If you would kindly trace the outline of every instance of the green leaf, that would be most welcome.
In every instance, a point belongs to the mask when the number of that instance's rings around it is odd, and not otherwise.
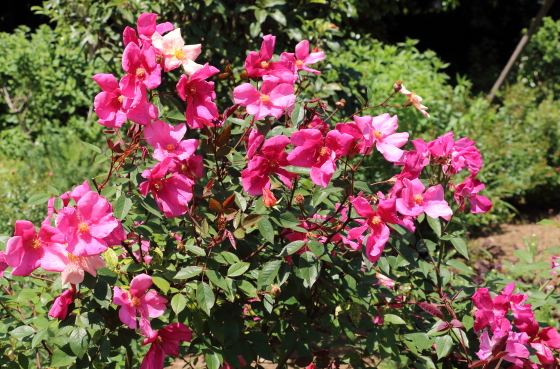
[[[282,25],[285,26],[286,26],[287,22],[286,18],[282,12],[280,10],[276,9],[275,11],[269,14],[272,18]]]
[[[71,364],[76,360],[76,356],[71,356],[62,350],[55,350],[51,360],[51,367],[58,367],[67,366]]]
[[[289,172],[296,174],[309,176],[310,174],[311,168],[301,167],[291,166],[287,166],[282,168],[286,170]]]
[[[468,275],[474,274],[474,273],[467,265],[462,262],[458,260],[453,259],[448,261],[447,260],[447,265],[448,265]]]
[[[33,338],[31,344],[31,348],[35,348],[36,347],[40,344],[42,340],[47,339],[48,339],[48,329],[44,329],[37,332]]]
[[[202,272],[202,268],[197,266],[190,266],[183,268],[172,278],[175,279],[187,279],[195,276],[201,273]]]
[[[312,197],[311,206],[316,207],[319,205],[328,197],[329,193],[318,187],[316,187]]]
[[[312,252],[306,251],[300,256],[299,261],[299,270],[302,277],[306,283],[306,287],[309,288],[313,285],[319,276],[320,266],[316,256]]]
[[[47,194],[35,194],[28,199],[27,204],[30,205],[37,205],[42,204],[48,201],[52,196],[51,196]]]
[[[211,282],[216,286],[222,289],[223,290],[227,290],[228,287],[225,280],[222,276],[222,275],[217,272],[214,270],[206,269],[205,273]]]
[[[55,196],[59,196],[60,195],[60,191],[54,187],[49,185],[46,186],[49,191]]]
[[[257,289],[263,286],[267,286],[273,283],[274,279],[278,273],[282,262],[281,260],[274,260],[264,265],[258,276],[257,281]]]
[[[206,353],[205,356],[206,365],[208,369],[217,369],[220,367],[221,363],[220,364],[220,359],[217,353],[212,351],[213,352]]]
[[[294,253],[303,247],[305,243],[305,241],[293,241],[284,247],[278,256],[286,256],[290,255]]]
[[[467,260],[469,259],[467,246],[465,242],[460,238],[456,237],[451,239],[451,242],[457,251],[463,255]]]
[[[249,297],[257,297],[257,291],[253,284],[245,280],[237,280],[236,282],[237,288],[243,292],[243,293]]]
[[[311,240],[310,239],[307,244],[310,250],[314,254],[319,258],[323,257],[326,254],[327,250],[324,244],[317,241]]]
[[[264,217],[263,217],[258,224],[258,229],[263,238],[268,241],[272,244],[274,244],[274,229],[272,225],[268,219]]]
[[[194,253],[195,255],[200,256],[206,256],[206,254],[205,250],[197,246],[191,245],[185,245],[185,249],[186,249]]]
[[[291,117],[293,125],[293,126],[297,127],[298,126],[303,122],[305,115],[305,109],[302,104],[295,104],[292,113]]]
[[[171,300],[171,305],[172,309],[175,313],[177,316],[186,306],[187,300],[185,296],[180,293],[177,293]]]
[[[255,225],[263,219],[263,216],[258,214],[249,214],[243,221],[243,228],[247,229]]]
[[[166,117],[168,119],[183,121],[183,123],[186,119],[185,118],[185,114],[180,112],[177,110],[173,110],[168,113]]]
[[[24,325],[25,326],[20,326],[9,332],[13,337],[17,338],[21,338],[26,337],[35,333],[35,329],[33,327]]]
[[[170,285],[170,283],[166,280],[163,278],[155,276],[152,276],[152,282],[165,294],[169,291]]]
[[[557,222],[552,220],[546,219],[545,219],[536,223],[536,224],[541,225],[553,225],[559,227],[560,227],[560,224]]]
[[[513,253],[516,257],[525,262],[529,264],[532,263],[533,263],[533,255],[530,251],[524,250],[514,250]]]
[[[438,360],[450,354],[453,345],[453,341],[451,337],[449,335],[445,335],[445,336],[436,337],[435,340],[436,349],[436,353],[438,358]]]
[[[107,262],[107,265],[109,269],[115,269],[118,264],[118,257],[115,252],[112,248],[108,248],[102,255],[103,259]]]
[[[97,155],[94,161],[95,164],[99,164],[104,162],[110,159],[110,157],[103,155]]]
[[[247,206],[247,203],[243,195],[238,192],[234,192],[235,194],[235,201],[241,210],[241,211],[245,211]]]
[[[128,214],[132,207],[132,200],[125,195],[124,194],[119,197],[119,198],[116,203],[114,209],[114,216],[122,221]]]
[[[70,347],[72,351],[78,358],[82,358],[82,357],[87,351],[89,344],[89,337],[87,332],[85,328],[80,327],[76,327],[70,335],[69,340]]]
[[[258,36],[261,30],[261,27],[260,23],[256,22],[253,22],[250,26],[250,36],[253,38],[259,37]]]
[[[102,154],[102,150],[97,146],[86,142],[82,141],[82,144],[87,148],[99,154]]]
[[[399,325],[406,324],[406,322],[400,317],[396,315],[392,314],[385,314],[384,317],[385,322],[386,322]]]
[[[230,277],[234,277],[242,275],[246,271],[247,271],[250,266],[250,263],[244,262],[241,262],[234,264],[229,267],[227,274]]]
[[[428,223],[432,229],[435,233],[437,237],[441,237],[441,223],[439,219],[440,218],[437,218],[427,217]]]
[[[156,207],[157,205],[153,199],[147,197],[147,198],[142,199],[141,197],[140,201],[141,205],[152,214],[156,216],[161,219],[162,215],[158,208]]]
[[[215,301],[215,297],[211,287],[207,284],[203,282],[199,282],[197,286],[197,290],[196,294],[197,300],[202,310],[209,316],[211,315],[210,313],[211,309],[214,305]]]

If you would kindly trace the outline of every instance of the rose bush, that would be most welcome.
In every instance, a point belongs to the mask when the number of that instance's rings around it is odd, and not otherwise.
[[[29,221],[19,220],[0,257],[4,295],[0,299],[4,316],[0,328],[6,366],[163,368],[169,357],[189,354],[195,365],[202,355],[208,368],[244,367],[268,360],[284,368],[290,358],[299,366],[336,367],[343,362],[358,368],[388,358],[400,367],[496,367],[506,362],[514,368],[559,366],[552,349],[560,348],[560,337],[554,327],[540,327],[533,309],[556,304],[553,286],[540,304],[527,304],[528,295],[515,292],[511,282],[496,298],[469,277],[472,271],[464,262],[470,258],[459,219],[462,212],[485,213],[493,205],[481,192],[485,185],[476,178],[483,161],[474,141],[447,133],[432,141],[412,140],[408,151],[409,132],[399,132],[397,115],[363,115],[364,110],[413,107],[429,118],[421,98],[396,80],[391,94],[378,105],[366,100],[358,112],[336,122],[331,122],[346,102],[341,99],[332,110],[321,98],[307,99],[313,92],[312,80],[320,71],[324,53],[302,40],[293,51],[274,56],[275,36],[264,35],[261,50],[248,52],[244,72],[238,75],[197,60],[203,45],[185,45],[178,28],[167,22],[157,24],[157,14],[141,14],[136,28],[124,29],[123,77],[100,73],[92,77],[101,89],[93,104],[106,136],[107,149],[88,144],[108,166],[107,174],[54,197],[34,195],[33,203],[47,202],[47,217],[37,228]],[[362,163],[374,154],[400,169],[400,174],[377,183],[361,182],[360,172],[376,170]],[[181,71],[174,91],[157,91],[164,73]],[[231,102],[216,99],[215,84],[229,85]],[[344,357],[334,357],[328,349],[337,345],[350,349]],[[508,281],[498,277],[492,283],[505,285]],[[506,314],[513,310],[513,326]]]

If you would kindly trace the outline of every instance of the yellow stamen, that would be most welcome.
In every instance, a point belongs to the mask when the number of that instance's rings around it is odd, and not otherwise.
[[[32,240],[31,245],[33,249],[39,249],[41,247],[41,243],[39,239],[36,238]]]
[[[84,232],[88,231],[89,227],[87,223],[83,222],[81,222],[78,226],[78,230],[83,233]]]
[[[175,58],[180,60],[184,59],[185,55],[185,52],[181,49],[179,48],[174,50],[173,54]]]
[[[125,97],[123,95],[119,95],[121,96],[118,96],[118,101],[122,104],[124,100]]]
[[[299,68],[301,68],[303,65],[303,61],[301,60],[297,60],[296,62],[296,66]]]
[[[265,94],[261,94],[260,100],[264,103],[266,103],[270,101],[270,96]]]
[[[419,194],[413,196],[414,202],[417,204],[421,204],[423,200],[423,196]]]
[[[383,133],[381,131],[377,130],[375,130],[374,133],[374,137],[379,140],[379,139],[383,137]]]
[[[382,222],[381,218],[378,216],[374,216],[371,220],[371,224],[374,225],[376,225]]]
[[[142,68],[138,68],[136,71],[136,75],[138,78],[142,78],[146,75],[146,71]]]
[[[167,151],[174,151],[176,147],[174,146],[176,145],[171,144],[167,144],[165,147]]]
[[[268,68],[270,64],[268,62],[264,61],[263,60],[260,64],[261,68],[264,69],[268,69]]]
[[[134,296],[131,299],[132,304],[133,306],[137,306],[141,305],[141,301],[138,297]]]
[[[328,152],[328,148],[324,147],[322,147],[319,151],[319,155],[322,156],[326,155]]]
[[[154,182],[154,186],[156,190],[157,191],[161,190],[163,188],[163,184],[161,180],[160,182],[159,180]]]

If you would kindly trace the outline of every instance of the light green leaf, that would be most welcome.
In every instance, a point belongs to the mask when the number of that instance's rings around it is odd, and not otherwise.
[[[532,263],[533,263],[533,255],[530,251],[524,250],[515,250],[514,249],[513,254],[521,260],[529,264]]]
[[[274,229],[272,225],[268,219],[264,217],[263,217],[258,224],[258,229],[263,238],[268,241],[272,244],[274,244]]]
[[[85,328],[80,327],[76,327],[70,335],[69,340],[70,347],[72,351],[77,357],[81,358],[87,351],[89,344],[89,337],[87,332]]]
[[[35,194],[28,199],[27,204],[30,205],[37,205],[42,204],[48,201],[52,196],[51,196],[47,194]]]
[[[62,350],[55,350],[51,360],[51,367],[58,367],[67,366],[71,364],[76,360],[76,356],[70,356]]]
[[[197,300],[202,310],[209,316],[211,315],[210,313],[211,309],[214,305],[215,301],[215,297],[212,288],[207,284],[203,282],[199,282],[197,286],[197,292],[196,294]]]
[[[99,154],[102,154],[102,150],[97,146],[86,142],[82,141],[82,144],[87,148]]]
[[[439,219],[440,218],[433,218],[428,216],[427,219],[430,226],[435,233],[437,237],[441,237],[441,223]]]
[[[125,195],[124,194],[119,197],[119,198],[116,203],[114,209],[114,216],[119,219],[122,220],[127,216],[132,207],[132,200]]]
[[[445,336],[436,337],[435,340],[436,349],[436,353],[438,358],[438,360],[450,354],[453,345],[453,341],[451,337],[449,335],[445,335]]]
[[[205,356],[206,365],[208,369],[217,369],[220,367],[221,363],[220,364],[220,359],[217,353],[212,351],[213,352],[206,353]]]
[[[250,265],[250,263],[244,262],[241,262],[234,264],[229,267],[227,274],[230,277],[234,277],[242,275],[246,271],[247,271]]]
[[[187,300],[185,296],[180,293],[176,293],[171,300],[171,305],[172,309],[175,313],[177,316],[186,306]]]
[[[447,260],[447,265],[448,265],[468,275],[474,274],[474,273],[471,268],[470,268],[464,263],[458,260],[453,259],[448,261]]]
[[[35,333],[35,329],[33,327],[23,325],[25,326],[20,326],[9,332],[13,337],[17,338],[21,338],[26,337]]]
[[[305,243],[305,241],[293,241],[284,247],[278,256],[286,256],[290,255],[294,253],[303,247]]]
[[[467,246],[465,242],[460,238],[456,237],[451,239],[451,242],[457,251],[463,255],[467,260],[469,259]]]
[[[165,294],[169,291],[170,285],[170,283],[166,280],[163,278],[155,276],[152,276],[152,282]]]
[[[31,348],[35,348],[35,347],[39,346],[42,340],[48,339],[48,329],[44,329],[37,332],[33,338],[31,344]]]
[[[384,317],[385,322],[386,322],[399,325],[406,324],[406,322],[400,317],[396,315],[392,314],[385,314]]]
[[[259,288],[263,286],[267,286],[273,283],[274,279],[278,273],[282,262],[281,260],[274,260],[264,265],[258,276],[257,281],[257,287]]]
[[[304,279],[305,283],[304,285],[308,288],[311,288],[319,276],[320,266],[316,256],[312,252],[306,251],[300,256],[299,263],[299,270],[302,278]]]

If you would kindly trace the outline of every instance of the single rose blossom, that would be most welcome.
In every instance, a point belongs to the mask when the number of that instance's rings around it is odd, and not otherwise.
[[[35,227],[31,222],[24,220],[17,220],[15,223],[15,231],[14,236],[7,241],[6,248],[5,261],[9,266],[13,267],[12,275],[17,276],[26,276],[33,272],[37,268],[42,267],[46,270],[59,272],[64,269],[62,260],[66,252],[63,245],[66,241],[65,237],[57,228],[47,225],[43,225],[37,234]]]
[[[179,354],[179,346],[181,341],[188,342],[192,341],[192,331],[185,325],[181,323],[173,323],[156,332],[142,342],[143,346],[151,342],[151,345],[141,364],[140,369],[163,369],[166,355],[177,357]]]
[[[310,44],[308,40],[303,40],[296,45],[295,49],[295,53],[289,53],[285,52],[281,54],[280,59],[282,61],[290,62],[294,65],[296,73],[301,70],[316,74],[317,75],[321,74],[321,72],[317,70],[309,68],[308,65],[317,63],[325,59],[325,55],[323,51],[319,51],[316,49],[310,53]]]
[[[194,181],[190,178],[182,174],[175,172],[169,177],[165,178],[168,173],[168,169],[172,163],[172,158],[169,157],[159,163],[151,169],[145,170],[141,175],[148,180],[139,184],[139,189],[141,194],[145,196],[151,191],[153,196],[161,211],[163,211],[166,217],[173,218],[184,214],[188,211],[186,206],[193,196],[193,191]]]
[[[397,209],[401,214],[411,216],[417,216],[424,213],[432,218],[436,218],[441,217],[447,220],[451,218],[453,212],[444,198],[444,191],[441,185],[434,186],[425,191],[425,187],[419,179],[410,180],[406,178],[402,180],[402,189],[399,198],[396,199],[396,205]]]
[[[214,126],[213,121],[217,120],[219,115],[216,105],[212,100],[216,100],[216,94],[214,90],[214,82],[209,82],[205,80],[219,72],[218,69],[206,63],[203,67],[194,72],[190,78],[185,75],[181,75],[180,79],[176,86],[179,95],[183,101],[187,101],[186,116],[186,120],[191,128],[200,129],[206,126]]]
[[[66,265],[61,275],[62,283],[63,285],[67,283],[76,284],[82,283],[84,279],[84,272],[86,271],[95,278],[97,275],[96,271],[101,268],[105,267],[105,263],[100,255],[88,256],[77,256],[67,253],[65,260]]]
[[[295,71],[296,66],[291,62],[285,61],[275,62],[271,62],[274,51],[276,37],[271,35],[264,35],[261,49],[259,53],[252,51],[250,52],[245,61],[245,68],[249,77],[254,78],[269,76],[274,76],[282,83],[293,85],[297,78],[297,71]]]
[[[147,143],[154,148],[153,157],[161,162],[168,157],[176,158],[180,160],[187,159],[195,152],[198,146],[198,140],[194,139],[182,140],[185,135],[187,127],[184,123],[174,126],[159,120],[157,120],[146,126],[143,132],[143,135]]]
[[[6,261],[6,254],[2,251],[0,251],[0,278],[3,278],[4,274],[4,272],[9,266],[9,265]]]
[[[401,85],[402,88],[397,92],[399,92],[406,95],[409,99],[408,103],[413,106],[425,116],[429,118],[430,116],[426,111],[428,108],[420,103],[424,100],[420,96],[413,93],[415,92],[411,92],[406,89],[404,85]]]
[[[156,62],[156,55],[155,50],[152,46],[141,49],[134,43],[129,43],[123,52],[122,61],[122,66],[123,70],[131,75],[135,84],[143,84],[146,88],[151,89],[158,87],[161,83],[161,67]]]
[[[121,306],[119,310],[119,317],[122,322],[130,328],[135,329],[138,327],[136,317],[138,313],[141,318],[147,319],[148,317],[152,318],[156,318],[162,315],[166,309],[165,304],[169,301],[161,296],[155,291],[146,292],[152,284],[152,278],[146,274],[140,274],[133,278],[130,284],[129,292],[126,292],[116,286],[114,288],[113,304]]]
[[[460,206],[460,210],[465,210],[467,201],[467,199],[470,206],[470,213],[484,213],[490,210],[492,206],[492,202],[484,196],[477,194],[485,188],[485,185],[480,181],[471,177],[467,177],[464,182],[456,186],[455,189],[454,197],[456,201]]]
[[[164,58],[164,71],[168,72],[182,65],[187,75],[192,75],[199,69],[203,66],[193,61],[201,54],[201,44],[189,45],[185,45],[180,29],[176,29],[163,36],[156,31],[152,36],[152,45],[162,53]]]
[[[290,107],[294,104],[296,97],[294,94],[294,89],[292,85],[285,83],[281,83],[278,78],[271,76],[265,76],[259,92],[251,83],[245,83],[235,88],[233,93],[235,103],[240,105],[246,107],[247,113],[254,115],[256,120],[260,120],[267,116],[272,116],[278,119],[284,112],[286,108]]]
[[[106,251],[109,246],[105,240],[120,223],[113,215],[112,207],[106,199],[94,192],[88,192],[77,202],[76,207],[66,207],[60,210],[56,222],[57,228],[65,235],[68,242],[67,251],[72,254],[78,256],[91,256],[98,255]]]
[[[54,318],[57,318],[63,321],[68,317],[69,313],[69,307],[74,301],[76,293],[76,285],[72,284],[70,289],[63,292],[60,296],[56,297],[50,310],[48,315]]]

